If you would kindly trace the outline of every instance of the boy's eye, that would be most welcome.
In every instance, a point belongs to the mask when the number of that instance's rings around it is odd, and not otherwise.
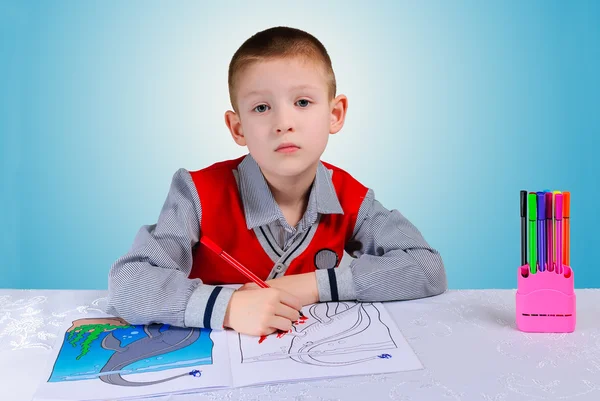
[[[262,113],[266,112],[269,108],[270,107],[265,104],[260,104],[253,109],[253,111],[260,113]],[[311,102],[309,100],[305,99],[300,99],[295,103],[299,106],[303,108],[307,107]]]
[[[263,104],[256,106],[253,110],[259,113],[263,113],[268,110],[268,106],[264,104]]]

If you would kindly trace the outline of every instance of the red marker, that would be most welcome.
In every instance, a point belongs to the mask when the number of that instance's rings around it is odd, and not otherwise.
[[[270,286],[251,271],[226,252],[214,242],[205,236],[201,236],[200,242],[206,246],[215,253],[249,279],[260,287],[263,288],[270,288]],[[299,311],[300,316],[304,317],[303,313]]]

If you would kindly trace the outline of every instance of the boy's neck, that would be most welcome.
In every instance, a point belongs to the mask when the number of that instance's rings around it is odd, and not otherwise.
[[[263,172],[268,185],[276,202],[282,210],[290,225],[295,226],[297,222],[289,221],[286,211],[299,216],[298,221],[304,213],[307,206],[311,188],[316,176],[317,165],[315,164],[298,176],[290,177],[272,176]]]

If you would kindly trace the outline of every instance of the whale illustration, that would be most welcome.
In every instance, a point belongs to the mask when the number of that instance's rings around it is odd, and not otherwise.
[[[133,382],[124,379],[119,372],[127,366],[133,363],[184,348],[194,343],[200,336],[200,329],[196,328],[174,328],[170,327],[161,332],[162,324],[152,324],[143,327],[148,336],[135,341],[123,347],[118,339],[114,337],[113,333],[109,333],[102,341],[101,345],[103,349],[115,351],[101,370],[99,378],[104,382],[110,384],[124,386],[144,386],[157,384],[176,379],[177,377],[189,376],[188,372],[159,380],[147,382]]]

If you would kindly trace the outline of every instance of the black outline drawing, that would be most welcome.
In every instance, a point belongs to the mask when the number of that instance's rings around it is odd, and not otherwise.
[[[270,345],[265,347],[266,342],[258,345],[255,337],[238,335],[238,341],[242,363],[251,363],[289,358],[295,362],[320,366],[340,366],[356,364],[376,359],[381,359],[381,351],[398,348],[396,343],[392,337],[389,327],[381,320],[381,311],[372,303],[336,302],[313,304],[306,315],[308,319],[305,324],[294,324],[292,331],[279,339],[274,335],[269,336]],[[256,350],[264,349],[265,353],[250,357],[244,354],[244,347],[250,345]],[[330,326],[339,321],[340,330],[332,332]],[[379,338],[369,338],[374,331]],[[355,344],[349,346],[349,338]]]

